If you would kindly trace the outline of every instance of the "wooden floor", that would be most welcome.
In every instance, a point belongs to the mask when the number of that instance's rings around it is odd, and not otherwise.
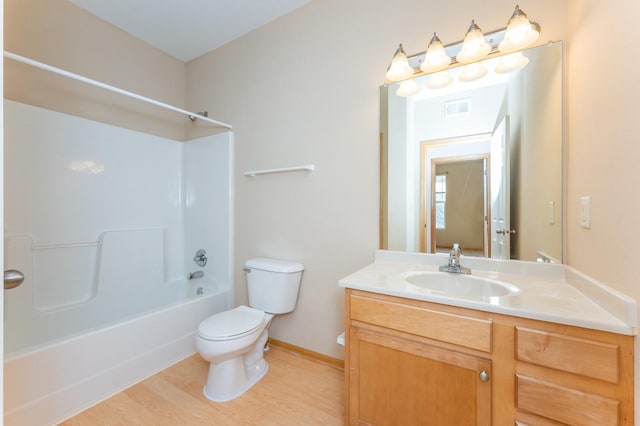
[[[267,425],[342,425],[344,409],[344,372],[340,369],[273,346],[264,354],[270,369],[265,377],[239,398],[225,403],[217,403],[207,400],[202,393],[209,365],[196,354],[62,423],[67,426],[76,425]]]

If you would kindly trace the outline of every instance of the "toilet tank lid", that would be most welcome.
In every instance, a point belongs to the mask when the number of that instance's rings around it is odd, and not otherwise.
[[[252,268],[271,272],[286,273],[291,273],[298,272],[304,270],[303,264],[299,263],[267,258],[257,257],[258,258],[253,258],[246,261],[245,266],[248,268]]]

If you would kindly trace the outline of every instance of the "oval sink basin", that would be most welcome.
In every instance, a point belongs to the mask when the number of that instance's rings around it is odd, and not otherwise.
[[[417,287],[428,290],[434,294],[456,298],[484,301],[491,301],[492,299],[504,297],[510,295],[516,294],[520,291],[516,286],[500,281],[492,279],[463,274],[455,274],[443,272],[431,272],[423,271],[409,273],[405,278],[406,282]]]

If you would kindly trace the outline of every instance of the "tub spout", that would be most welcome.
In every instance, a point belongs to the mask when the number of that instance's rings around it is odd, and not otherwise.
[[[204,272],[201,270],[197,270],[199,271],[191,272],[189,273],[188,278],[189,280],[197,278],[201,278],[204,276]]]

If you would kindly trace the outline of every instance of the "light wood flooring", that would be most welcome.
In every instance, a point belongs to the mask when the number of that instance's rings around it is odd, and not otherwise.
[[[342,425],[344,412],[344,373],[342,369],[305,357],[282,348],[272,346],[264,355],[269,365],[269,372],[255,386],[237,399],[224,403],[216,403],[208,400],[201,394],[207,377],[208,365],[198,354],[194,355],[114,396],[68,420],[61,424],[66,426],[85,425],[230,425]]]

